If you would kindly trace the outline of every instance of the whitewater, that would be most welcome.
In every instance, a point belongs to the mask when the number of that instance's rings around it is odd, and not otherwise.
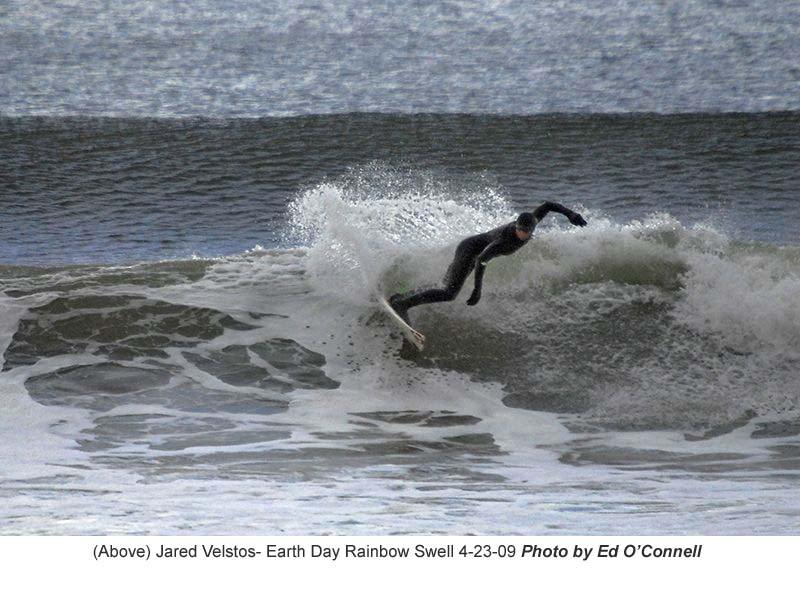
[[[0,329],[3,457],[3,533],[227,533],[353,534],[785,533],[800,512],[795,492],[800,411],[800,251],[797,247],[736,240],[712,223],[685,224],[665,211],[623,223],[588,205],[576,205],[590,225],[578,231],[551,214],[524,250],[490,263],[481,304],[469,308],[463,301],[415,309],[415,323],[429,338],[424,354],[406,347],[376,304],[376,294],[440,279],[460,238],[512,220],[516,209],[489,183],[458,187],[424,173],[371,166],[300,191],[289,206],[284,248],[261,248],[226,256],[129,264],[2,268]]]

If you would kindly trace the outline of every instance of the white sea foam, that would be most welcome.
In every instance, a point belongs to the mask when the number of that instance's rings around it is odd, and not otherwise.
[[[416,313],[430,338],[424,355],[397,354],[401,342],[369,298],[373,291],[396,280],[433,282],[440,278],[459,239],[511,219],[515,213],[498,193],[485,210],[464,191],[441,190],[438,196],[404,188],[385,195],[329,184],[302,194],[295,205],[295,224],[310,231],[304,248],[253,251],[209,262],[201,278],[154,286],[96,279],[89,271],[77,275],[85,285],[72,287],[67,272],[47,282],[64,287],[19,298],[3,297],[0,347],[6,350],[29,310],[59,297],[129,296],[223,313],[252,328],[231,328],[194,346],[167,346],[164,356],[116,360],[129,368],[170,369],[170,382],[146,393],[113,396],[109,410],[55,404],[31,398],[24,380],[58,369],[107,361],[101,347],[47,358],[2,373],[3,451],[6,479],[50,475],[79,474],[81,493],[97,493],[87,504],[68,492],[59,499],[22,482],[20,497],[37,505],[36,511],[15,500],[7,509],[19,518],[9,531],[108,532],[247,532],[255,519],[267,533],[382,532],[548,533],[744,532],[752,483],[737,481],[764,472],[779,476],[786,465],[772,439],[750,437],[763,425],[797,418],[796,334],[798,265],[791,250],[741,245],[711,226],[688,227],[666,214],[623,225],[587,211],[590,226],[577,230],[552,214],[523,251],[490,263],[484,301],[472,309],[460,301]],[[325,356],[324,375],[341,383],[337,388],[298,387],[275,400],[275,391],[225,380],[226,376],[258,367],[286,383],[294,380],[290,368],[265,361],[250,348],[269,339],[286,339]],[[214,372],[186,354],[209,360],[235,346],[248,347],[249,362]],[[116,308],[81,306],[42,317],[114,316]],[[773,501],[791,506],[795,490],[775,485]],[[773,514],[761,522],[765,531],[780,532],[785,519]],[[242,401],[229,411],[212,394],[228,394]],[[42,518],[40,510],[69,517],[57,522]],[[690,444],[683,435],[717,431]],[[559,400],[567,405],[561,417],[548,408]],[[265,414],[255,410],[271,401],[279,408]],[[138,298],[128,306],[134,312],[149,304]],[[703,516],[686,520],[687,506]],[[158,497],[161,513],[148,508]],[[89,450],[76,450],[80,438]]]
[[[370,301],[370,295],[383,286],[387,272],[396,267],[411,275],[435,280],[440,277],[441,264],[453,250],[446,245],[455,243],[462,237],[496,226],[509,218],[512,211],[500,194],[486,188],[453,189],[423,176],[422,180],[409,181],[413,174],[393,171],[379,164],[357,172],[345,183],[326,183],[301,194],[290,208],[294,232],[309,242],[308,270],[315,286],[339,297],[362,305]],[[419,262],[418,257],[432,254],[434,261]]]
[[[705,224],[688,227],[667,214],[656,214],[644,220],[621,225],[586,211],[591,226],[577,230],[553,216],[540,227],[531,243],[515,257],[495,261],[486,276],[493,288],[507,291],[610,281],[641,287],[645,294],[649,285],[676,292],[672,314],[680,322],[700,333],[712,333],[742,351],[770,346],[789,353],[800,349],[800,261],[775,247],[754,248],[736,244],[725,234]],[[428,282],[439,281],[451,257],[453,246],[462,238],[511,220],[515,213],[499,194],[487,195],[485,205],[471,204],[443,193],[434,195],[399,190],[388,194],[384,188],[370,194],[327,183],[302,195],[292,207],[293,223],[310,241],[307,269],[317,289],[364,303],[368,292],[381,287],[392,268],[402,265],[404,278]]]
[[[440,366],[514,385],[525,385],[564,396],[566,406],[581,404],[567,399],[581,396],[592,409],[587,413],[608,426],[628,428],[703,428],[730,422],[751,410],[761,415],[790,415],[800,410],[796,370],[800,333],[800,264],[790,250],[742,245],[708,223],[686,226],[667,213],[655,214],[641,221],[616,223],[601,214],[584,211],[590,226],[575,229],[558,215],[551,215],[537,231],[533,241],[514,256],[495,260],[487,271],[484,301],[475,308],[464,307],[461,300],[449,305],[414,309],[434,343],[430,351]],[[302,194],[293,207],[294,224],[309,234],[308,272],[315,290],[324,296],[342,298],[365,311],[375,290],[440,281],[458,240],[512,219],[514,214],[500,193],[489,194],[485,209],[446,189],[437,194],[420,193],[406,181],[395,190],[383,182],[353,190],[346,184],[328,184]],[[470,341],[471,332],[486,329],[528,334],[525,352],[540,345],[546,354],[530,353],[531,375],[520,380],[515,342],[494,346],[486,336]],[[501,367],[486,373],[484,352],[515,365],[513,377]],[[457,340],[453,347],[435,347],[437,337]],[[472,352],[472,367],[462,358]],[[578,381],[578,387],[565,386],[564,381]]]

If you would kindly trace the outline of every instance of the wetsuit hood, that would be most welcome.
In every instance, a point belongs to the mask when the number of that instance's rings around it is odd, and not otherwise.
[[[536,219],[532,213],[528,212],[522,212],[518,217],[516,221],[516,226],[519,230],[527,232],[531,232],[534,228],[536,223]]]

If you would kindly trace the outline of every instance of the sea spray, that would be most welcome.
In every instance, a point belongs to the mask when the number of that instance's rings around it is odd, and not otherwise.
[[[341,179],[321,184],[300,194],[288,208],[293,236],[309,246],[308,270],[316,286],[353,303],[366,304],[377,290],[387,291],[386,273],[395,272],[396,279],[437,281],[441,278],[453,246],[463,237],[492,227],[513,217],[513,212],[502,195],[481,179],[447,180],[425,171],[372,163],[351,171]]]

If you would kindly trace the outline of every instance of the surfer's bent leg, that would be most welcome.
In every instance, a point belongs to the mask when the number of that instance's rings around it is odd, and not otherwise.
[[[458,294],[467,278],[475,266],[475,254],[469,246],[460,244],[456,251],[454,259],[445,275],[443,288],[417,289],[405,294],[397,294],[391,297],[389,303],[404,320],[408,321],[407,311],[413,307],[423,304],[452,301]]]

